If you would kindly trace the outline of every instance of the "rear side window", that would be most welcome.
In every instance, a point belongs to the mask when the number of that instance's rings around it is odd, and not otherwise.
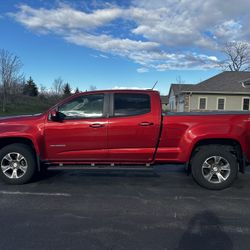
[[[150,96],[147,94],[140,94],[120,93],[116,93],[118,94],[114,94],[114,116],[131,116],[149,113],[151,110],[150,100]]]

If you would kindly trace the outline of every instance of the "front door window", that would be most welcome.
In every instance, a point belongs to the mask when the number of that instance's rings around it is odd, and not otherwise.
[[[104,96],[103,94],[95,94],[93,95],[86,95],[78,97],[66,103],[61,105],[58,109],[59,112],[63,113],[66,117],[66,119],[70,119],[89,118],[96,118],[101,117],[103,116]]]

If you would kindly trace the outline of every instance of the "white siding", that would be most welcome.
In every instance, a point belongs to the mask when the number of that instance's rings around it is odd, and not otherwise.
[[[199,101],[200,97],[206,97],[207,99],[207,110],[218,110],[218,98],[225,98],[225,109],[223,110],[232,111],[239,111],[243,110],[243,104],[242,106],[243,101],[243,97],[249,98],[247,97],[249,96],[237,95],[212,95],[196,94],[192,94],[190,97],[190,110],[193,111],[197,111],[199,106]]]
[[[171,111],[176,111],[176,98],[172,89],[171,89],[169,97],[169,107]]]

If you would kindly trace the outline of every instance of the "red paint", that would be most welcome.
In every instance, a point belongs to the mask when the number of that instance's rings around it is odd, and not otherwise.
[[[159,101],[159,93],[151,91],[149,93],[151,97],[151,112],[149,113],[135,116],[125,117],[109,117],[108,136],[108,143],[109,157],[110,161],[115,162],[138,162],[145,163],[153,161],[153,156],[158,140],[160,132],[161,118],[161,105]]]
[[[155,160],[163,162],[169,161],[174,162],[188,162],[193,149],[197,143],[203,140],[214,139],[230,139],[239,143],[248,160],[250,160],[250,149],[249,145],[250,139],[250,114],[225,114],[217,115],[208,115],[200,116],[196,115],[180,116],[165,116],[163,120],[163,128],[159,146]]]
[[[35,149],[41,160],[51,163],[61,163],[65,164],[80,163],[112,163],[135,164],[156,163],[160,162],[165,163],[171,162],[182,163],[188,162],[191,154],[196,144],[202,140],[213,139],[230,139],[238,142],[247,158],[250,162],[250,114],[223,114],[219,115],[215,114],[198,116],[199,115],[179,115],[161,116],[161,106],[159,93],[155,91],[125,90],[113,90],[111,91],[98,91],[81,93],[68,98],[43,114],[32,116],[25,116],[0,119],[0,124],[1,138],[14,138],[16,137],[29,139],[33,144]],[[57,122],[49,120],[50,113],[55,111],[57,106],[78,96],[100,93],[108,94],[117,93],[145,93],[150,96],[151,106],[151,111],[146,114],[124,117],[116,117],[108,116],[97,118],[89,118],[70,120],[65,120],[61,122]]]
[[[104,160],[108,157],[107,146],[107,136],[108,122],[107,118],[99,118],[97,119],[71,120],[67,120],[60,122],[46,121],[44,129],[45,153],[46,159],[51,160],[67,160],[88,161],[92,160],[95,161]],[[103,127],[95,128],[95,127],[96,124],[101,124]]]

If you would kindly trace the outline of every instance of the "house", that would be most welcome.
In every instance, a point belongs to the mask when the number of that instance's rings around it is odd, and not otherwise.
[[[189,93],[189,89],[190,89],[195,85],[193,84],[171,84],[170,90],[169,93],[169,110],[174,111],[180,111],[180,112],[184,111],[188,111],[189,99],[189,95],[186,93]]]
[[[215,76],[208,79],[197,84],[172,84],[170,88],[169,95],[169,109],[172,111],[186,112],[193,111],[231,111],[250,110],[250,72],[235,72],[232,71],[228,72],[223,72]]]
[[[161,95],[160,97],[162,106],[162,110],[165,111],[167,110],[167,106],[169,102],[168,96],[165,96]]]

